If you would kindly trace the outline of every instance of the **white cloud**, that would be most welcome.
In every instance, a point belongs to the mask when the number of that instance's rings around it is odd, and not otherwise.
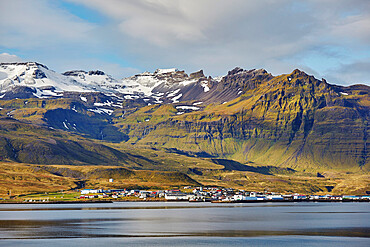
[[[325,56],[325,47],[332,46],[348,46],[343,49],[351,49],[354,43],[364,46],[370,33],[366,28],[368,21],[368,17],[364,10],[367,5],[364,1],[358,1],[354,4],[341,0],[323,2],[315,0],[300,2],[289,0],[276,0],[256,1],[234,0],[229,1],[209,0],[198,1],[194,0],[162,0],[158,1],[142,0],[131,1],[127,0],[118,1],[114,0],[70,0],[94,9],[108,16],[113,20],[111,24],[113,30],[117,31],[123,48],[118,50],[124,54],[132,53],[141,67],[179,66],[189,70],[203,68],[213,74],[222,72],[235,66],[254,67],[266,67],[266,64],[280,64],[271,61],[279,61],[284,64],[294,64],[310,67],[315,67],[296,59],[301,56],[308,53],[311,49],[322,50],[321,56]]]
[[[370,60],[362,60],[351,63],[343,64],[342,64],[336,68],[328,71],[327,70],[326,77],[330,81],[335,84],[341,84],[345,85],[358,84],[363,84],[370,85]]]
[[[95,26],[86,22],[59,8],[50,1],[41,0],[37,1],[16,0],[10,1],[1,1],[0,20],[0,45],[5,47],[16,48],[37,49],[35,48],[45,49],[45,47],[54,47],[58,45],[62,45],[68,43],[82,42],[89,37],[89,33]]]
[[[173,44],[176,42],[187,42],[198,41],[206,38],[203,32],[203,28],[208,23],[205,21],[201,22],[204,16],[208,16],[207,12],[197,11],[194,1],[180,1],[176,0],[172,1],[165,0],[149,1],[151,0],[129,1],[125,0],[119,1],[114,0],[102,1],[97,0],[87,1],[71,1],[78,3],[83,3],[87,6],[103,12],[114,19],[117,30],[130,37],[141,39],[160,46],[165,46]],[[204,10],[204,4],[199,3],[200,10]],[[210,2],[207,0],[203,2]]]
[[[370,32],[365,30],[369,29],[370,25],[370,12],[366,15],[362,15],[350,16],[346,18],[343,22],[335,26],[332,30],[332,34],[343,39],[354,40],[354,39],[358,40],[362,42],[370,43]],[[370,5],[369,7],[369,12],[370,10]]]
[[[94,11],[105,17],[106,21],[92,24],[62,9],[52,1],[41,0],[29,1],[14,0],[2,2],[0,13],[0,46],[19,49],[19,56],[29,58],[33,55],[48,65],[62,71],[66,68],[82,69],[93,66],[97,69],[104,67],[116,74],[125,74],[140,69],[152,71],[159,67],[177,67],[190,72],[203,68],[208,75],[221,75],[236,66],[247,68],[266,68],[274,74],[288,73],[296,67],[302,68],[314,72],[316,76],[331,74],[343,64],[352,64],[358,60],[358,54],[370,54],[369,44],[370,40],[370,11],[370,1],[362,0],[309,0],[305,1],[283,0],[263,0],[259,1],[237,0],[104,0],[65,0],[80,7]],[[109,62],[109,56],[116,58]],[[28,56],[23,56],[22,52],[26,52]],[[122,65],[118,65],[118,61],[123,61]],[[362,70],[363,78],[367,76]]]
[[[103,71],[107,74],[112,76],[117,79],[121,79],[122,78],[127,77],[140,73],[140,70],[130,67],[125,67],[121,65],[114,63],[110,63],[102,61],[98,59],[87,59],[79,58],[69,61],[67,64],[63,61],[54,61],[48,65],[52,68],[57,67],[60,72],[64,72],[70,70],[83,70],[87,71],[94,70],[99,70]]]
[[[16,55],[12,55],[7,53],[1,53],[0,56],[0,63],[7,63],[18,62],[22,62],[23,60],[17,56]]]

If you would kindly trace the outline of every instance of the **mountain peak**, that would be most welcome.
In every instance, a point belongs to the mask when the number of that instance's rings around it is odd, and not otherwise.
[[[82,70],[70,70],[72,71],[67,71],[63,73],[62,74],[62,75],[67,76],[77,76],[81,73],[84,74],[88,73],[86,71]]]
[[[92,75],[105,75],[105,73],[104,72],[99,70],[91,71],[85,72],[87,71],[81,70],[70,70],[72,71],[67,71],[63,73],[62,74],[62,75],[69,76],[77,76],[81,74]]]
[[[245,70],[239,67],[236,67],[230,71],[228,71],[228,75],[233,75],[243,71]]]
[[[40,66],[46,68],[44,69],[48,69],[49,68],[45,65],[37,62],[30,61],[28,62],[6,62],[0,63],[0,66],[19,66],[34,67],[38,67]]]
[[[297,69],[295,69],[295,71],[294,69],[290,75],[295,76],[308,76],[308,74],[301,70]]]
[[[94,70],[96,71],[89,71],[88,74],[91,75],[105,75],[105,73],[104,72],[99,70]]]
[[[261,68],[262,69],[256,69],[244,70],[244,69],[239,67],[235,67],[235,68],[228,72],[228,76],[233,75],[235,75],[239,73],[253,74],[258,75],[268,74],[268,73],[265,69]]]
[[[164,74],[177,72],[180,71],[176,68],[171,68],[167,69],[156,69],[154,73],[155,74]]]
[[[265,69],[261,68],[262,69],[253,69],[252,71],[259,74],[268,74],[268,73]]]
[[[203,70],[199,70],[199,71],[191,73],[189,76],[192,80],[193,79],[201,78],[205,77]]]

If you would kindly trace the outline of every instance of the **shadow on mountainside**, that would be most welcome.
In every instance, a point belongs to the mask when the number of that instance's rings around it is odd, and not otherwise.
[[[234,170],[235,171],[246,171],[258,173],[266,175],[281,174],[290,174],[296,172],[294,169],[288,168],[283,168],[272,166],[256,166],[256,167],[243,164],[236,161],[225,159],[211,159],[213,163],[224,166],[223,170],[230,171]]]

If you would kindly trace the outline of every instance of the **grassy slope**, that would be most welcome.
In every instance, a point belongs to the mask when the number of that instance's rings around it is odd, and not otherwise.
[[[211,169],[202,170],[203,175],[191,174],[188,176],[183,173],[162,171],[130,170],[114,166],[64,166],[58,165],[48,166],[25,164],[2,162],[0,165],[0,197],[4,198],[8,197],[7,193],[11,190],[12,195],[16,195],[34,193],[65,191],[76,187],[76,181],[86,181],[85,188],[99,188],[112,189],[133,188],[156,189],[165,189],[187,185],[197,185],[202,184],[206,186],[219,186],[230,187],[252,191],[262,191],[266,190],[270,191],[290,193],[295,192],[299,193],[316,194],[363,194],[369,189],[370,176],[365,174],[351,174],[338,172],[332,173],[325,173],[325,178],[319,178],[312,174],[305,173],[283,174],[272,174],[268,175],[257,172]],[[108,182],[109,178],[115,178],[113,183]]]
[[[74,164],[78,165],[87,164],[108,164],[133,163],[128,156],[104,145],[95,142],[82,137],[58,130],[51,130],[47,128],[23,123],[12,119],[0,119],[0,160],[12,160],[18,162],[41,164]]]
[[[287,175],[280,174],[266,175],[258,173],[239,171],[215,171],[203,176],[192,176],[203,184],[212,184],[252,191],[264,191],[264,190],[277,192],[288,193],[321,194],[365,194],[369,189],[370,179],[370,175],[366,174],[349,174],[341,172],[336,173],[335,176],[320,178],[316,177],[314,174],[302,173]]]
[[[48,166],[28,164],[23,164],[11,162],[0,162],[0,197],[5,198],[9,197],[8,192],[11,191],[11,195],[16,195],[33,193],[54,192],[63,190],[65,191],[77,187],[76,182],[81,181],[85,181],[85,188],[109,188],[113,189],[132,188],[153,188],[166,189],[171,187],[187,185],[200,185],[196,181],[192,179],[184,173],[165,171],[129,170],[125,168],[114,166],[72,166],[60,165]],[[114,182],[109,182],[110,177],[114,179]]]
[[[0,197],[5,198],[9,197],[8,193],[10,190],[12,195],[26,194],[36,192],[46,192],[66,190],[70,189],[75,187],[76,185],[71,179],[54,175],[48,172],[31,165],[22,164],[11,162],[0,162]]]

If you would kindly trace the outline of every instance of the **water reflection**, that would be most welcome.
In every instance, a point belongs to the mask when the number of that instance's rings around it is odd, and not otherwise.
[[[34,239],[63,239],[67,238],[82,239],[104,238],[110,241],[117,238],[165,238],[187,238],[222,237],[226,239],[250,238],[271,236],[291,238],[295,236],[328,237],[350,237],[363,238],[365,242],[370,239],[370,203],[331,203],[267,204],[252,205],[248,204],[228,205],[218,205],[207,203],[194,204],[184,203],[114,203],[110,205],[23,205],[0,205],[0,240],[9,240]]]

